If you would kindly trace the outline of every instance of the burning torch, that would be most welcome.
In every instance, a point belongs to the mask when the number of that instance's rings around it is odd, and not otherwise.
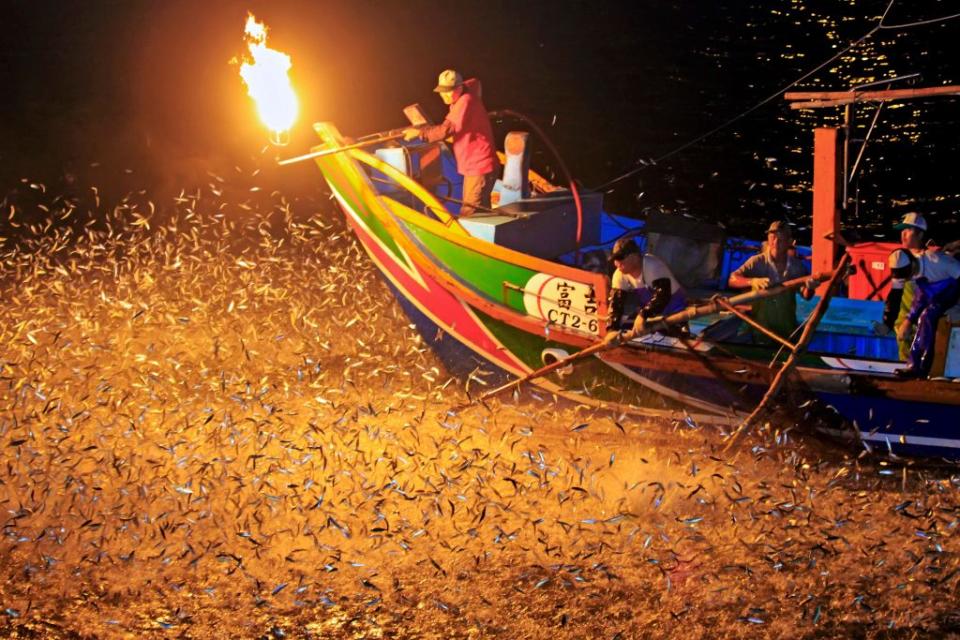
[[[285,53],[266,47],[267,27],[248,12],[245,28],[245,38],[249,52],[239,61],[234,58],[233,63],[240,62],[240,74],[246,85],[250,96],[255,102],[260,118],[270,131],[270,141],[277,146],[286,146],[290,141],[289,130],[298,115],[298,102],[288,74],[291,67],[291,57]],[[342,147],[317,151],[284,160],[278,160],[278,164],[285,165],[404,137],[405,127],[366,136],[351,144]],[[405,109],[416,109],[415,104]]]
[[[298,112],[298,102],[288,74],[291,67],[291,59],[289,55],[266,46],[267,30],[264,24],[256,20],[253,14],[248,14],[245,29],[245,37],[248,48],[248,54],[243,56],[240,67],[240,74],[246,84],[249,96],[255,101],[260,118],[270,131],[270,140],[274,145],[283,146],[289,143],[289,130],[296,119]]]

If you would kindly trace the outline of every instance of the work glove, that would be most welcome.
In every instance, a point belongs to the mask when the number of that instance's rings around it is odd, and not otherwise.
[[[905,341],[909,338],[911,331],[912,326],[909,320],[904,320],[897,326],[896,330],[897,338],[901,341]]]

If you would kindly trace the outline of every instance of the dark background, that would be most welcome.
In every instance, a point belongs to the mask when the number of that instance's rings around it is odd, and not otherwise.
[[[283,156],[303,152],[314,142],[310,122],[331,119],[348,135],[360,135],[403,125],[402,106],[419,101],[438,119],[445,109],[431,90],[440,70],[450,66],[482,79],[487,107],[521,110],[546,128],[574,174],[587,186],[597,186],[652,158],[659,158],[772,95],[867,32],[879,19],[889,0],[644,1],[631,3],[482,1],[220,2],[100,0],[91,2],[2,2],[4,37],[0,42],[0,174],[4,191],[22,187],[21,179],[48,182],[52,191],[65,182],[164,191],[202,175],[267,164],[278,151],[265,148],[266,137],[231,59],[243,51],[242,29],[248,9],[270,28],[268,44],[290,54],[302,113]],[[785,217],[802,224],[809,219],[813,126],[838,123],[841,109],[796,113],[779,96],[724,130],[615,185],[607,195],[608,209],[638,215],[660,207],[723,223],[742,233],[756,233],[768,218]],[[860,207],[847,216],[848,225],[891,238],[888,222],[911,208],[931,217],[937,239],[951,240],[960,202],[958,99],[950,97],[910,102],[884,110],[859,181]],[[884,78],[920,72],[916,87],[956,83],[960,19],[938,24],[881,32],[797,86],[804,89],[837,90]],[[888,14],[887,25],[943,16],[960,10],[956,2],[944,0],[898,0]],[[263,178],[295,190],[320,178],[308,164]],[[863,134],[875,107],[860,111],[857,135]]]

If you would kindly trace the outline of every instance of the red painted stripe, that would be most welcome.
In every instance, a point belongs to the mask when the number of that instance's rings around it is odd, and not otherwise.
[[[415,264],[409,263],[409,268],[417,271],[426,288],[397,263],[395,257],[383,248],[378,239],[372,235],[347,212],[347,218],[361,242],[375,258],[377,263],[403,294],[423,310],[428,310],[433,319],[439,323],[444,331],[465,340],[468,345],[484,357],[510,372],[524,374],[532,370],[503,347],[476,318],[473,314],[468,312],[463,302],[421,271]]]

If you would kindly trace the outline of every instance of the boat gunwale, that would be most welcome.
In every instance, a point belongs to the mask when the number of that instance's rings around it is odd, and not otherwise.
[[[354,158],[352,162],[339,164],[347,178],[346,165],[352,166],[354,174],[359,174],[362,185],[349,185],[352,192],[359,188],[366,188],[368,197],[372,198],[384,212],[380,213],[374,208],[368,206],[369,214],[375,217],[395,244],[413,261],[442,286],[468,305],[476,308],[527,333],[539,335],[549,331],[551,341],[578,347],[584,347],[596,343],[596,335],[571,329],[522,313],[490,299],[465,286],[426,254],[411,240],[395,218],[385,201],[396,202],[391,198],[378,193],[372,186],[366,173],[355,169],[358,159]],[[605,299],[598,309],[600,318],[606,311]],[[318,157],[317,162],[325,178],[330,179]],[[359,204],[365,203],[364,197],[358,193],[356,198]],[[393,168],[388,167],[408,180],[413,180]],[[422,213],[417,216],[427,219]],[[361,214],[355,213],[358,217],[363,218]],[[413,181],[419,188],[423,187]]]
[[[598,295],[598,302],[602,297],[605,301],[608,292],[606,278],[601,274],[585,270],[534,256],[478,238],[467,233],[460,234],[452,232],[448,226],[410,208],[388,195],[377,193],[376,189],[372,189],[378,198],[385,198],[402,205],[404,209],[390,210],[406,223],[421,227],[444,240],[456,244],[473,252],[537,272],[566,277],[593,286]],[[407,187],[402,183],[408,181],[429,193],[420,183],[373,155],[357,148],[348,152],[357,159],[396,180],[401,187]],[[417,196],[413,190],[406,190]],[[457,223],[460,230],[464,228]]]

